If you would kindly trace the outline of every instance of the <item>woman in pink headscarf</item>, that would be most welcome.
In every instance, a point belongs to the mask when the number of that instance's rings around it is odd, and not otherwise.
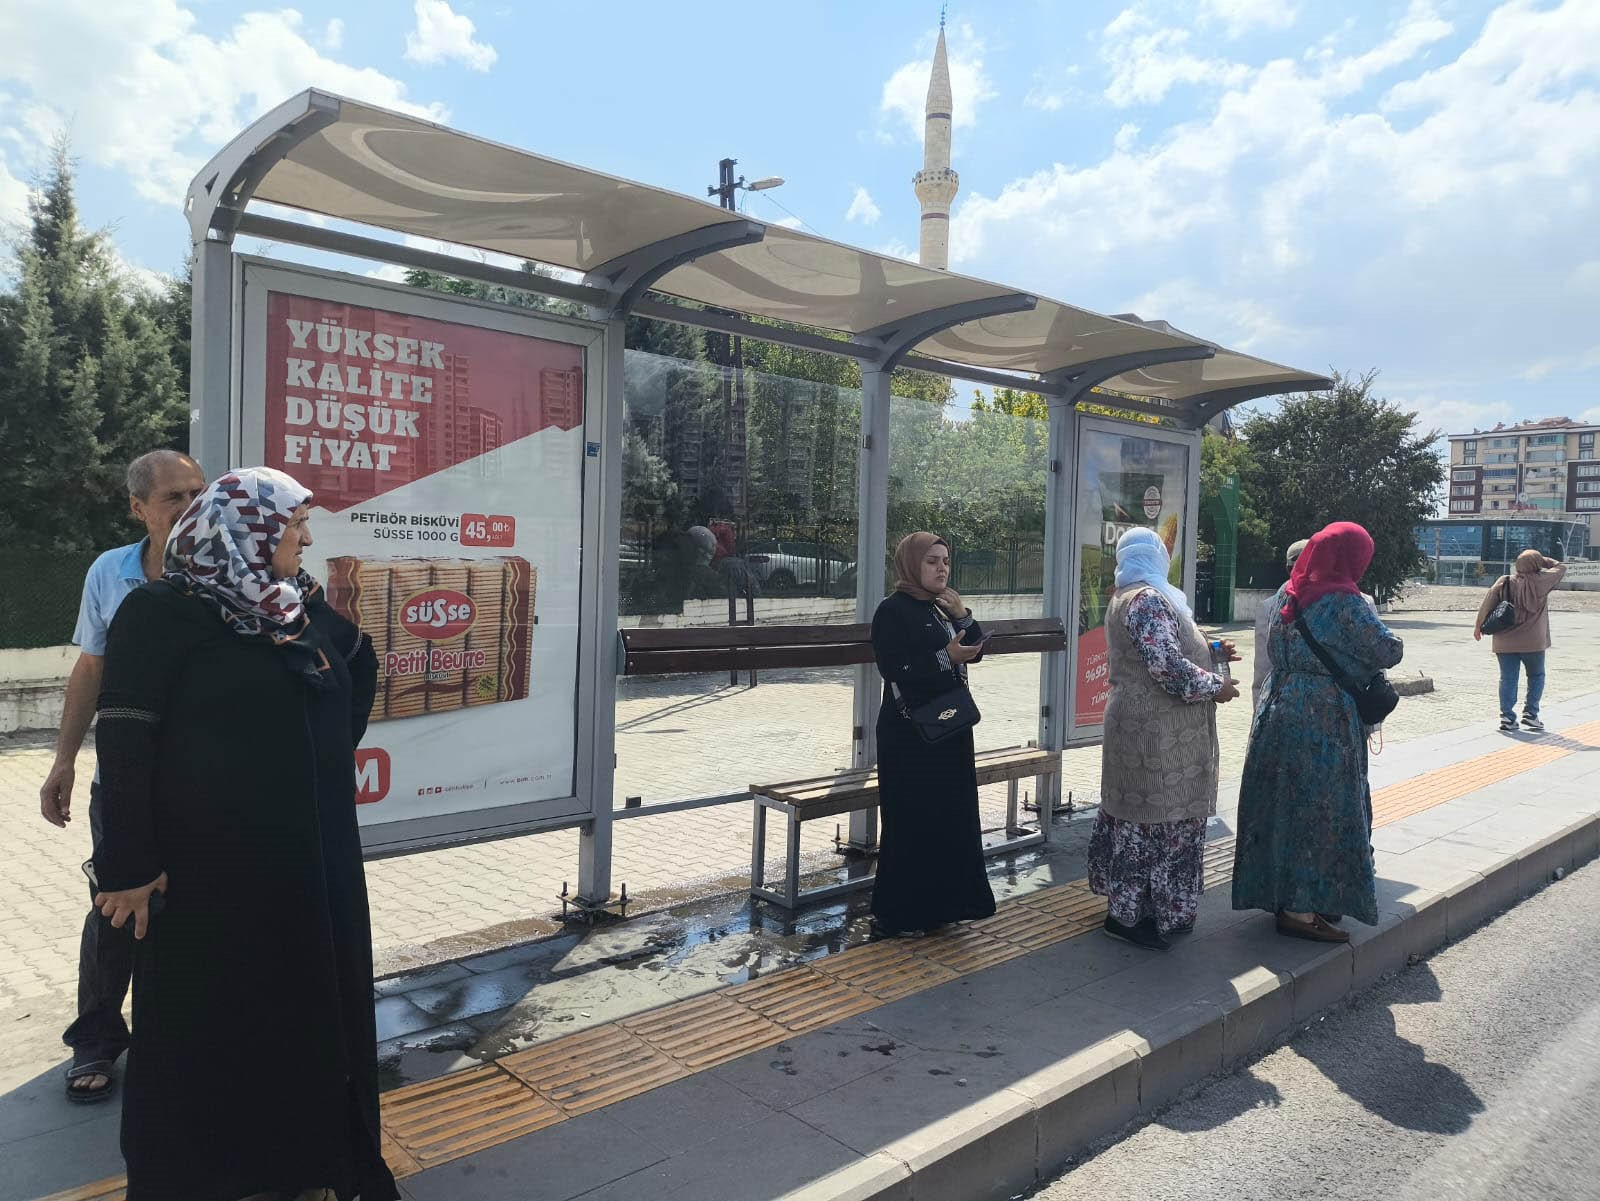
[[[1360,525],[1339,521],[1315,535],[1297,561],[1267,639],[1271,666],[1267,692],[1257,711],[1241,785],[1233,892],[1234,909],[1263,909],[1276,914],[1278,930],[1286,935],[1326,942],[1348,942],[1349,935],[1336,924],[1346,915],[1371,925],[1377,922],[1374,866],[1370,842],[1371,807],[1365,730],[1354,702],[1311,647],[1308,635],[1354,679],[1363,680],[1400,662],[1404,644],[1375,616],[1358,587],[1375,553],[1372,538]]]

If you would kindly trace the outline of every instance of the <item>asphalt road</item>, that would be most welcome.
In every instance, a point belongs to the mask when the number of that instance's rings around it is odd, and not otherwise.
[[[1238,1072],[1210,1083],[1031,1195],[1035,1201],[1140,1201],[1160,1197],[1269,1201],[1384,1198],[1408,1201],[1600,1198],[1600,864],[1590,864],[1464,939],[1297,1033],[1287,1044]]]

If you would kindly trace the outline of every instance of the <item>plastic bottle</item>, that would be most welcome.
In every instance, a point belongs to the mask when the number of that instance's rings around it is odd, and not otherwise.
[[[1210,654],[1214,670],[1219,675],[1225,680],[1232,680],[1230,658],[1230,654],[1224,647],[1221,641],[1211,641],[1210,646]]]

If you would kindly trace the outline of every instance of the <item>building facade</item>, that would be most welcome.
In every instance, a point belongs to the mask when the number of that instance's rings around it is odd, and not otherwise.
[[[1591,556],[1589,528],[1584,520],[1524,513],[1499,519],[1434,519],[1415,528],[1415,540],[1429,567],[1428,577],[1440,584],[1469,585],[1481,584],[1510,572],[1518,554],[1531,548],[1548,557],[1568,563]]]
[[[1559,418],[1550,419],[1449,436],[1450,464],[1447,512],[1451,518],[1521,514],[1568,514],[1585,520],[1593,534],[1596,517],[1600,517],[1600,453],[1596,453],[1600,426]]]

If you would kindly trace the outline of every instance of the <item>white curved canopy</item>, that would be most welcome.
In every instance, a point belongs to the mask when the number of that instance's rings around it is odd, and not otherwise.
[[[288,100],[241,134],[210,162],[190,187],[188,207],[193,237],[232,236],[253,199],[337,219],[568,268],[602,289],[609,280],[641,279],[656,292],[696,304],[847,335],[899,355],[910,349],[948,365],[951,374],[1004,371],[1045,377],[1040,391],[1071,392],[1095,382],[1200,420],[1251,396],[1328,387],[1328,379],[1230,351],[1162,324],[1110,317],[983,280],[928,268],[791,229],[766,225],[691,197],[567,164],[384,109],[311,89]],[[783,330],[749,331],[779,342],[788,340]]]

